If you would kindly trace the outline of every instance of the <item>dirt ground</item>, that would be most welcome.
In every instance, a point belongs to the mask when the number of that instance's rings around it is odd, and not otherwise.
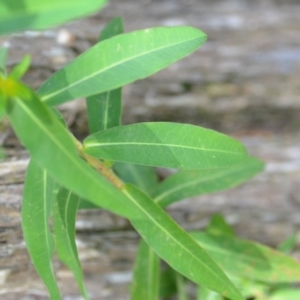
[[[112,0],[105,9],[89,18],[43,32],[27,32],[0,39],[0,43],[10,48],[8,67],[12,67],[28,52],[34,61],[24,81],[36,89],[47,77],[95,43],[99,32],[107,21],[116,16],[123,16],[126,31],[156,26],[190,25],[200,28],[208,34],[208,42],[196,52],[181,61],[149,78],[132,84],[124,88],[124,123],[161,120],[191,123],[219,130],[240,139],[247,147],[250,153],[266,161],[266,170],[244,185],[228,191],[186,200],[169,208],[170,214],[187,229],[203,229],[214,212],[221,212],[241,237],[255,240],[274,246],[293,233],[297,233],[300,222],[300,146],[299,142],[300,132],[300,42],[299,38],[300,18],[300,1],[263,0],[259,1],[235,0],[212,1],[190,0],[154,1]],[[24,175],[29,157],[6,124],[0,124],[0,140],[8,157],[0,165],[0,298],[6,300],[29,300],[48,299],[45,289],[31,265],[22,236],[20,222],[20,212]],[[138,237],[126,220],[102,211],[87,211],[79,213],[77,224],[79,252],[86,278],[87,286],[93,300],[120,300],[129,299],[128,288]],[[70,127],[80,139],[87,134],[84,99],[60,106]],[[55,266],[61,289],[65,300],[77,300],[79,294],[71,274],[62,264],[55,260]],[[299,239],[294,256],[299,258]]]

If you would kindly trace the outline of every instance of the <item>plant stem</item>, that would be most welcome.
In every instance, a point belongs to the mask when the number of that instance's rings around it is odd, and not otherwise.
[[[113,172],[111,168],[107,167],[104,163],[97,159],[87,154],[83,151],[83,145],[74,137],[75,144],[77,149],[82,157],[93,167],[99,172],[116,187],[121,190],[124,188],[124,184],[118,176]]]

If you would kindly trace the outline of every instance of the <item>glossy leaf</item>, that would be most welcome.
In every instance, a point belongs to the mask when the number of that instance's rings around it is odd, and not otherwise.
[[[153,74],[191,53],[206,41],[206,35],[201,31],[197,29],[185,26],[179,27],[160,27],[137,31],[120,35],[104,40],[91,48],[82,54],[72,62],[51,76],[39,89],[39,93],[43,100],[49,105],[56,105],[76,98],[85,97],[112,90]]]
[[[67,22],[76,18],[82,17],[94,12],[104,6],[107,0],[91,0],[87,1],[83,0],[63,0],[65,1],[57,0],[46,1],[36,0],[8,0],[0,2],[0,35],[13,33],[17,31],[32,30],[38,30],[47,28],[56,25]]]
[[[224,217],[220,214],[214,214],[211,218],[210,222],[206,229],[206,232],[211,234],[226,235],[233,237],[235,236],[234,230],[233,229],[226,221]]]
[[[124,163],[116,162],[113,167],[116,173],[124,182],[129,183],[136,185],[140,189],[147,194],[150,195],[158,183],[158,177],[153,167],[145,166],[135,165],[127,163]]]
[[[78,256],[77,249],[75,242],[75,229],[76,215],[80,199],[80,198],[67,189],[61,188],[58,193],[57,198],[54,205],[53,224],[56,246],[59,258],[72,272],[76,280],[81,293],[84,297],[87,300],[89,299],[83,280],[83,275],[81,267]]]
[[[230,137],[212,130],[207,129],[192,125],[184,124],[160,122],[150,123],[151,122],[122,126],[113,128],[93,134],[84,140],[84,151],[89,154],[98,158],[139,164],[171,168],[194,169],[215,168],[219,168],[235,164],[246,158],[247,153],[245,147],[239,142]]]
[[[31,61],[31,57],[29,55],[25,55],[23,59],[13,68],[9,75],[9,77],[13,78],[18,80],[18,79],[22,78],[25,73],[26,73],[30,66]]]
[[[169,177],[160,184],[154,192],[153,195],[155,202],[164,207],[174,202],[198,195],[206,194],[223,190],[236,186],[248,180],[263,169],[264,164],[261,161],[251,157],[246,157],[242,162],[229,168],[211,170],[191,171],[181,171]]]
[[[197,243],[159,207],[145,194],[134,186],[126,185],[123,191],[126,196],[140,209],[138,215],[130,220],[132,224],[148,245],[164,260],[173,268],[189,279],[199,284],[201,284],[224,295],[233,300],[242,300],[243,298],[239,292],[229,279],[225,276],[223,272]]]
[[[142,240],[139,245],[138,253],[137,254],[135,264],[133,280],[131,287],[131,300],[158,300],[159,296],[159,273],[160,275],[159,266],[160,262],[159,258],[153,250]]]
[[[200,245],[224,271],[225,273],[244,277],[253,280],[272,283],[281,282],[297,282],[300,278],[300,263],[290,257],[272,249],[254,242],[239,239],[228,236],[216,235],[200,232],[195,232],[190,234]]]
[[[122,112],[122,90],[123,89],[119,88],[114,90],[109,91],[99,94],[91,96],[86,99],[87,106],[87,110],[90,132],[93,133],[113,127],[120,125]],[[123,26],[122,19],[118,17],[110,21],[103,30],[100,35],[99,40],[100,41],[110,38],[119,34],[123,33]]]
[[[42,279],[47,287],[50,295],[51,300],[57,300],[61,299],[60,293],[56,281],[51,260],[54,248],[53,238],[49,228],[48,222],[51,211],[53,196],[53,181],[49,176],[47,171],[41,169],[35,161],[31,160],[27,170],[26,178],[24,188],[24,193],[22,207],[22,225],[25,242],[32,261],[39,275]]]
[[[31,90],[19,83],[15,82],[15,89],[18,96],[11,98],[8,104],[7,113],[11,123],[18,137],[41,167],[48,170],[50,175],[61,185],[71,190],[75,193],[101,207],[123,216],[130,217],[135,216],[137,210],[123,194],[101,175],[80,158],[75,148],[73,139],[70,135],[57,119],[37,97]]]

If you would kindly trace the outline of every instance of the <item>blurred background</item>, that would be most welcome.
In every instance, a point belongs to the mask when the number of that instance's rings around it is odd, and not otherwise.
[[[170,207],[169,211],[176,220],[187,229],[201,229],[205,227],[211,215],[220,211],[232,225],[239,236],[275,246],[293,233],[297,233],[300,222],[300,55],[300,0],[213,0],[140,0],[111,0],[109,5],[94,16],[43,32],[27,32],[0,39],[0,44],[10,48],[8,67],[12,67],[28,52],[32,57],[32,65],[25,78],[26,83],[36,88],[55,71],[97,42],[100,31],[109,20],[117,16],[123,17],[126,32],[156,26],[190,25],[202,29],[208,36],[208,42],[193,54],[151,77],[137,82],[124,88],[124,123],[147,121],[172,121],[196,124],[223,132],[241,140],[252,154],[267,162],[265,171],[247,183],[232,190],[186,200]],[[48,299],[44,288],[31,266],[22,237],[20,223],[20,211],[24,174],[28,161],[28,154],[18,142],[6,124],[1,124],[0,140],[8,157],[0,165],[0,299]],[[94,299],[115,300],[128,299],[127,294],[138,237],[126,220],[113,216],[105,211],[80,212],[77,223],[78,243],[88,286]],[[87,134],[84,99],[80,99],[60,107],[74,133],[81,139]],[[57,274],[66,299],[77,299],[78,292],[71,275],[62,264],[56,261]],[[299,239],[294,256],[299,258]]]

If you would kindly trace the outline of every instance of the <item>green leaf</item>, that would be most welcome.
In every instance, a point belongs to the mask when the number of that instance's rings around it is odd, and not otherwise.
[[[212,170],[190,171],[181,171],[169,177],[160,184],[154,192],[153,195],[155,202],[164,207],[174,202],[190,197],[219,191],[236,186],[246,181],[262,170],[264,165],[261,161],[251,157],[248,157],[237,165],[227,168]],[[219,146],[221,148],[221,142]]]
[[[175,294],[176,294],[177,290],[176,279],[176,274],[177,272],[173,269],[169,267],[167,269],[161,272],[160,279],[160,297],[164,299],[164,298],[169,297]]]
[[[131,300],[157,300],[159,296],[159,262],[160,264],[159,258],[153,250],[142,240],[139,245],[138,253],[137,253],[134,270],[133,281],[131,287]]]
[[[114,169],[116,173],[124,182],[129,183],[136,185],[140,189],[147,194],[150,195],[155,187],[158,183],[158,177],[154,169],[154,168],[147,166],[143,166],[117,162],[117,163],[114,164]]]
[[[194,232],[190,234],[200,245],[224,271],[225,273],[244,277],[253,280],[272,283],[283,282],[295,282],[299,281],[300,275],[300,263],[290,257],[272,249],[254,242],[239,239],[228,236],[216,235],[200,232]]]
[[[61,185],[71,190],[83,198],[88,200],[99,206],[126,217],[136,216],[136,209],[120,191],[95,170],[79,157],[75,147],[73,139],[63,126],[30,89],[19,83],[15,82],[17,92],[19,96],[12,97],[8,103],[7,112],[8,116],[16,134],[40,166],[48,170],[50,175]]]
[[[9,77],[13,78],[17,80],[21,78],[27,71],[30,66],[31,61],[31,57],[29,55],[25,55],[23,59],[22,59],[20,63],[19,63],[14,67],[9,75]]]
[[[86,300],[90,299],[87,293],[83,280],[83,275],[81,267],[78,256],[77,249],[75,242],[75,229],[76,215],[79,202],[80,198],[67,189],[61,188],[57,196],[54,206],[53,222],[56,247],[58,254],[60,260],[71,270],[75,277],[79,288],[81,293]]]
[[[297,241],[297,236],[298,235],[294,234],[290,236],[285,240],[277,246],[278,251],[282,252],[286,254],[290,254],[288,253],[292,252],[296,245]]]
[[[17,31],[32,30],[38,30],[47,28],[56,25],[67,22],[76,18],[82,17],[92,13],[102,7],[106,4],[106,0],[91,0],[87,1],[83,0],[54,0],[50,1],[32,0],[21,1],[19,0],[0,1],[0,35],[13,33]]]
[[[84,151],[90,155],[103,159],[133,163],[137,164],[173,168],[193,169],[210,168],[219,168],[235,164],[246,158],[247,153],[245,147],[239,142],[230,137],[211,130],[192,125],[162,122],[148,123],[141,123],[113,128],[93,134],[84,140]]]
[[[5,74],[6,62],[8,53],[8,49],[5,47],[0,47],[0,75],[3,74]]]
[[[86,99],[88,117],[90,132],[93,133],[113,127],[119,126],[121,122],[122,108],[122,90],[123,89],[119,88],[114,90],[91,96]],[[109,22],[100,34],[99,42],[117,35],[123,33],[123,24],[121,18],[115,18]]]
[[[47,171],[41,169],[35,161],[31,160],[27,170],[26,178],[24,188],[24,193],[22,207],[22,225],[25,242],[32,261],[39,275],[43,280],[49,291],[51,300],[57,300],[61,299],[60,293],[56,281],[51,260],[54,248],[53,238],[50,231],[48,222],[53,200],[53,181],[49,176]]]
[[[204,287],[200,286],[198,289],[197,300],[223,300],[222,296],[219,294]]]
[[[281,289],[274,292],[268,299],[271,300],[299,300],[300,298],[300,289],[286,288],[288,289]]]
[[[227,223],[224,217],[220,214],[214,214],[211,218],[210,222],[205,231],[211,234],[225,235],[229,236],[234,237],[235,235],[233,228]]]
[[[186,285],[186,281],[184,277],[180,273],[176,272],[176,280],[178,300],[188,300],[187,295]]]
[[[140,210],[136,218],[129,219],[136,230],[137,230],[147,244],[164,260],[173,268],[189,279],[199,284],[201,284],[226,296],[234,300],[244,300],[239,292],[229,279],[225,276],[223,272],[197,243],[157,205],[145,194],[135,187],[128,184],[123,191],[124,193]]]
[[[206,35],[201,31],[194,28],[184,26],[182,27],[160,27],[137,31],[120,35],[104,40],[91,48],[82,54],[72,62],[51,76],[39,89],[39,93],[43,100],[49,105],[56,105],[76,98],[85,97],[115,89],[130,83],[136,80],[149,76],[191,53],[206,41]]]

